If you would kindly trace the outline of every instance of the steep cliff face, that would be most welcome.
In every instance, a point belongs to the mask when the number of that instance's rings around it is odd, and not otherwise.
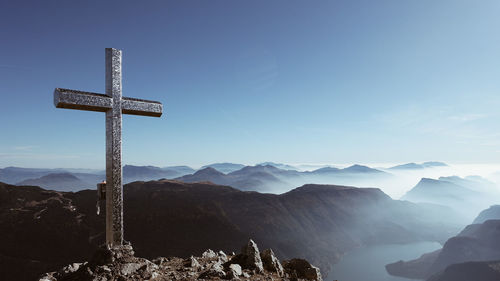
[[[489,261],[500,260],[500,220],[489,220],[481,224],[475,224],[467,226],[463,231],[456,236],[447,240],[442,249],[432,253],[426,254],[415,260],[406,262],[400,261],[386,266],[389,273],[394,275],[412,278],[424,279],[441,272],[451,265],[468,262]],[[474,279],[478,281],[483,279]]]
[[[306,185],[281,195],[244,192],[229,187],[205,183],[185,183],[173,181],[134,182],[124,186],[125,239],[133,242],[136,253],[140,256],[151,259],[159,256],[171,256],[188,257],[194,254],[199,254],[207,248],[220,249],[226,252],[235,251],[252,236],[263,248],[272,248],[278,257],[284,259],[295,257],[307,259],[327,272],[332,264],[346,251],[362,245],[391,242],[406,242],[420,240],[442,240],[458,229],[453,222],[453,214],[447,214],[447,209],[439,209],[440,217],[435,216],[436,211],[433,207],[392,200],[378,189],[319,185]],[[23,187],[0,184],[0,274],[8,280],[13,276],[18,280],[31,280],[42,272],[50,271],[69,263],[87,260],[104,240],[104,216],[96,215],[96,191],[88,190],[72,193],[49,191],[34,187]]]

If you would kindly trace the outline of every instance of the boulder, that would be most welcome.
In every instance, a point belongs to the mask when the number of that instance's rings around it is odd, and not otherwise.
[[[307,261],[303,259],[291,259],[283,262],[283,266],[286,274],[291,277],[301,279],[310,280],[323,281],[319,268],[312,265]]]

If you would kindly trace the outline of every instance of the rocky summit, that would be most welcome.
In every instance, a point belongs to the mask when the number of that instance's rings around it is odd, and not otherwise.
[[[128,244],[119,247],[109,248],[104,246],[99,248],[88,262],[69,264],[58,271],[44,274],[38,281],[111,281],[134,280],[153,280],[157,281],[168,280],[288,280],[292,281],[309,280],[322,281],[320,270],[303,259],[293,259],[281,262],[276,257],[270,248],[260,252],[257,245],[253,240],[249,240],[239,254],[227,254],[222,251],[216,252],[210,249],[205,251],[200,257],[192,257],[186,259],[175,257],[160,257],[150,261],[144,258],[135,257],[132,246]]]

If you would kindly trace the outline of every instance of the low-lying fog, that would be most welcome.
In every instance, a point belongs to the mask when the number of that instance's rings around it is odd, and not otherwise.
[[[314,183],[334,184],[338,181],[345,185],[352,181],[352,185],[359,187],[375,187],[379,188],[394,199],[400,199],[404,194],[415,186],[423,178],[437,179],[441,177],[458,176],[464,178],[470,176],[479,176],[497,185],[500,181],[500,165],[496,164],[451,164],[447,163],[448,166],[442,167],[434,167],[419,169],[410,169],[404,170],[388,169],[398,164],[382,163],[372,163],[370,164],[362,164],[367,166],[387,172],[393,175],[392,177],[378,178],[361,179],[353,177],[348,180],[345,179],[325,178],[323,182],[316,182]],[[353,164],[297,164],[293,166],[303,171],[310,171],[324,167],[329,167],[345,168]]]

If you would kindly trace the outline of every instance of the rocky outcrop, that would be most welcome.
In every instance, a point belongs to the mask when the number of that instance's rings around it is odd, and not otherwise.
[[[74,263],[64,267],[58,271],[45,274],[38,281],[92,281],[97,280],[101,281],[116,280],[151,280],[155,281],[172,280],[218,280],[225,279],[236,280],[240,279],[249,280],[289,280],[297,281],[301,280],[322,281],[321,273],[318,268],[313,266],[304,259],[293,259],[285,262],[285,270],[280,273],[273,270],[267,270],[271,264],[264,263],[265,268],[261,262],[257,244],[251,239],[242,249],[242,253],[232,256],[220,251],[216,254],[213,250],[206,250],[201,257],[192,257],[185,259],[175,257],[165,258],[157,258],[152,261],[134,256],[134,252],[130,244],[114,248],[100,247],[89,262],[81,263]],[[265,253],[266,260],[270,259],[274,266],[283,269],[280,261],[275,258],[272,250],[268,249]]]

